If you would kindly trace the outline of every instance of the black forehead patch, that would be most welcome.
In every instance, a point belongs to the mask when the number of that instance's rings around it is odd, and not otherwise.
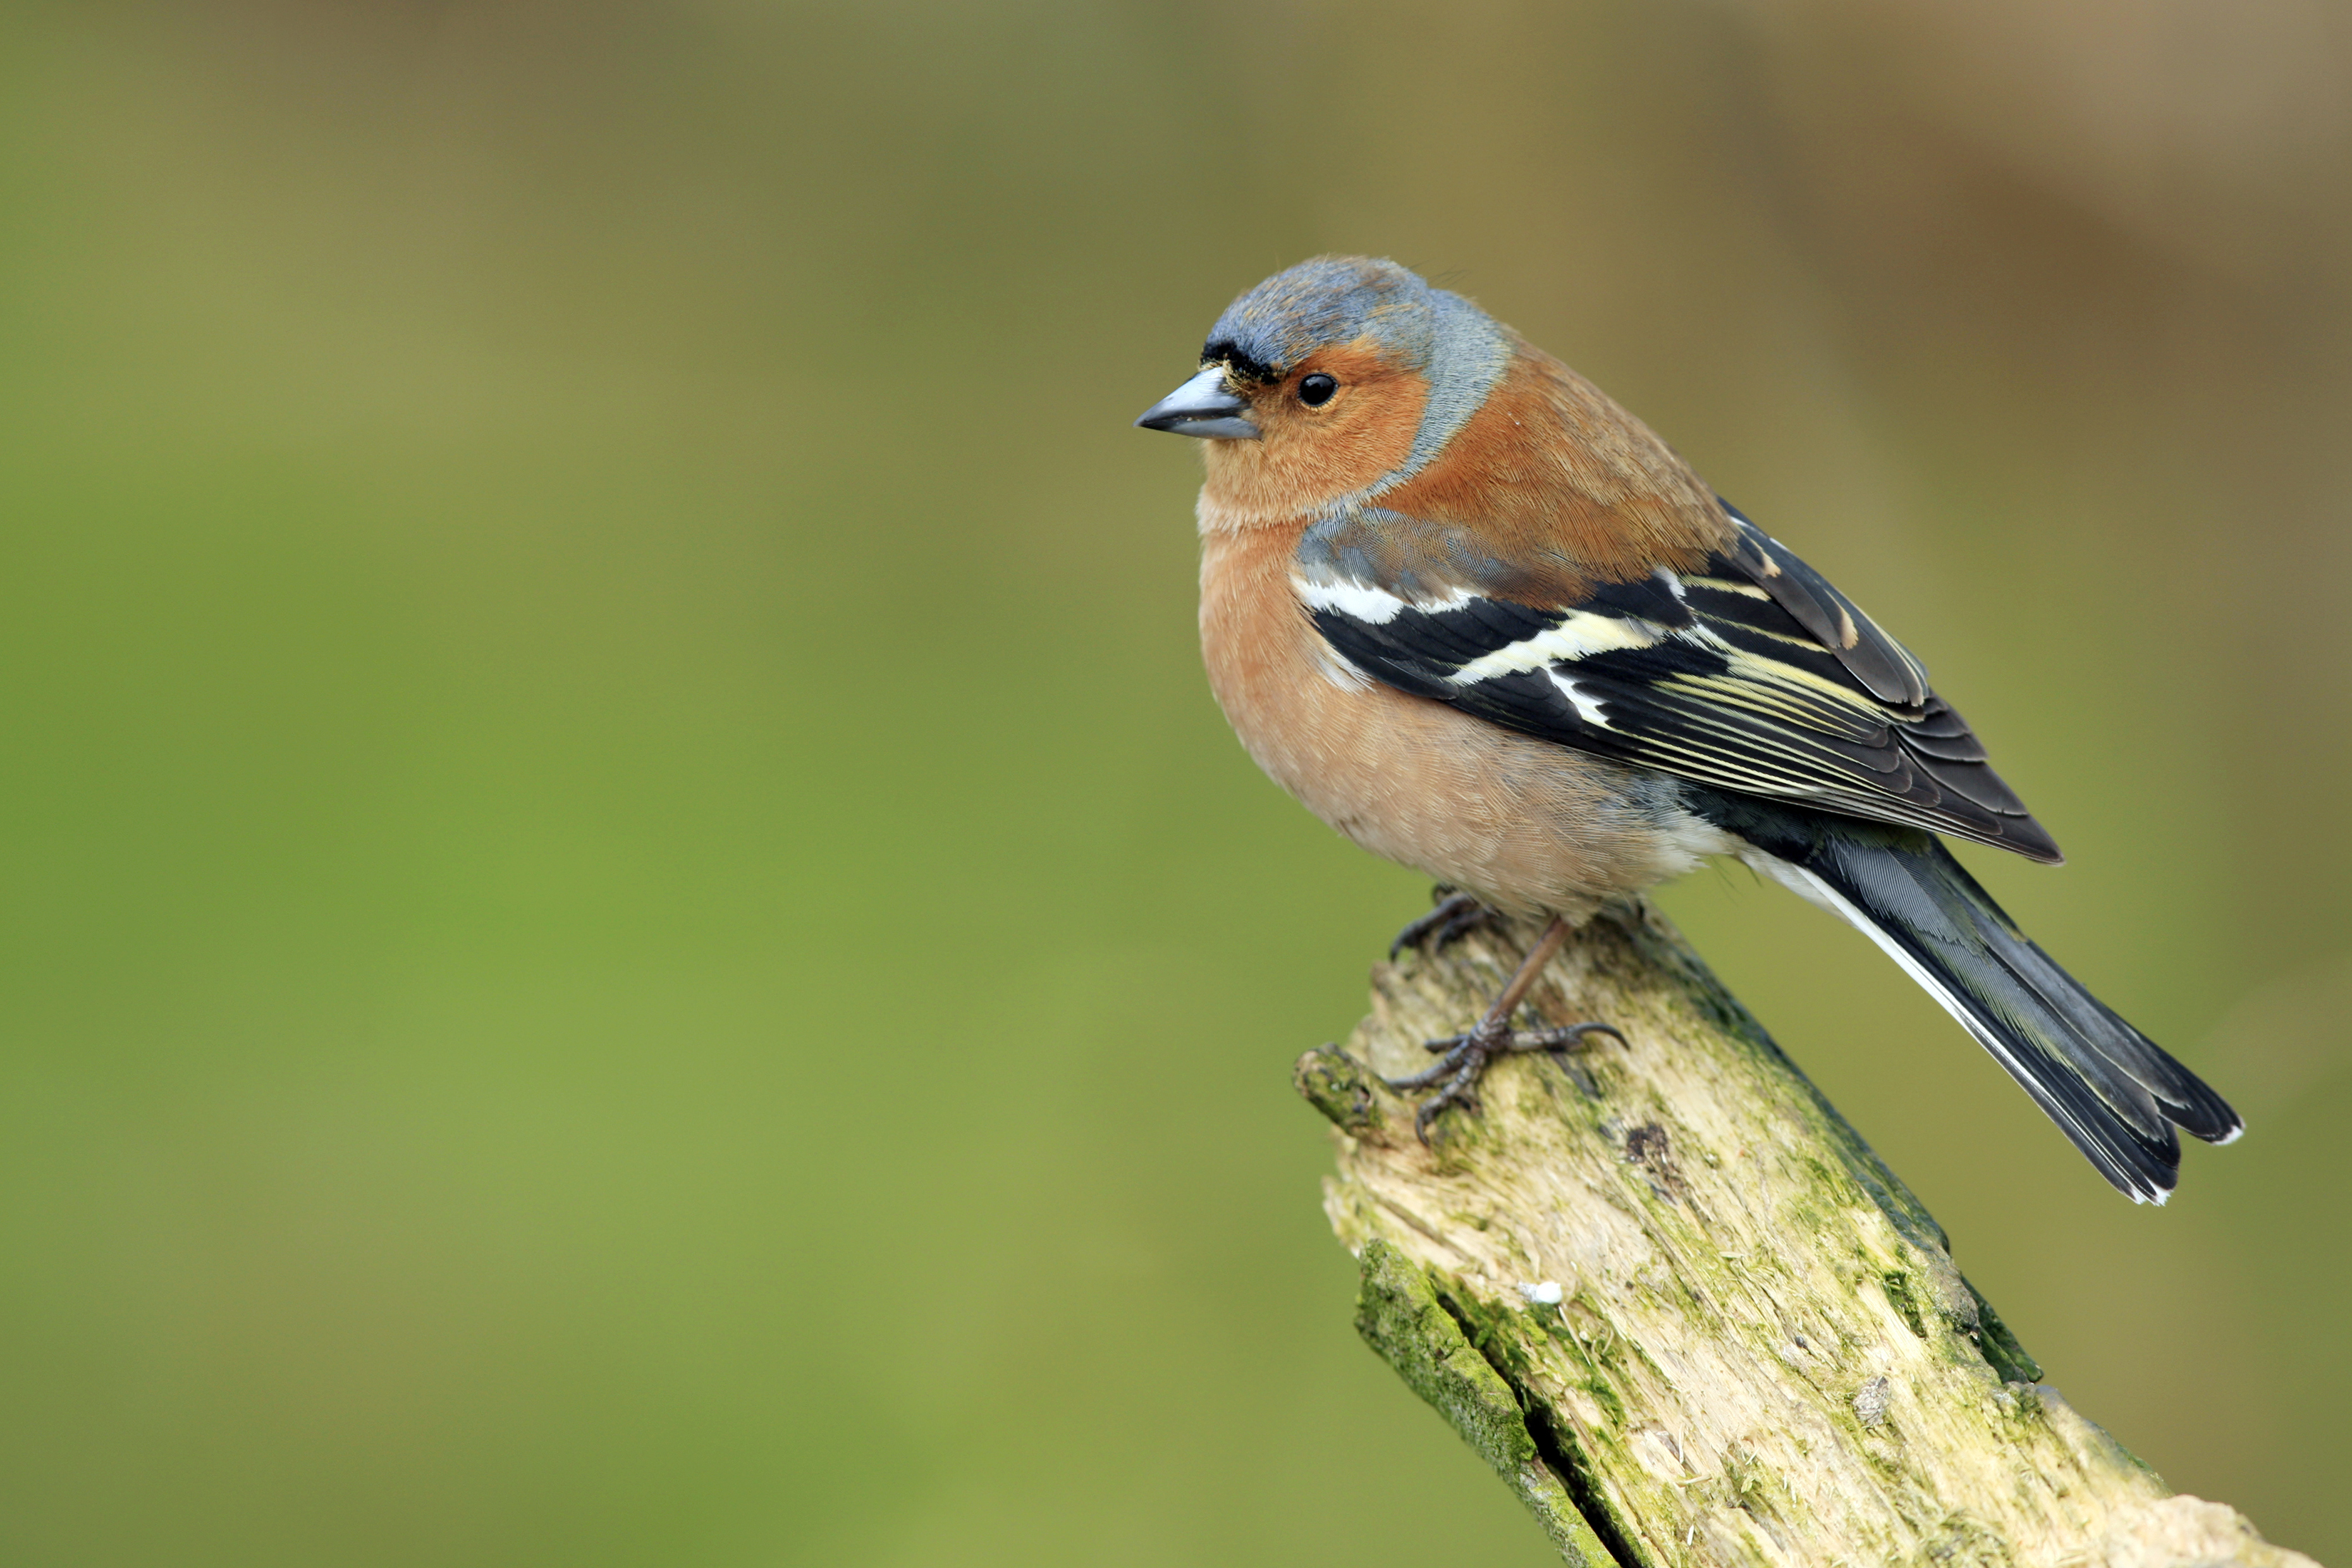
[[[1210,340],[1202,352],[1201,363],[1223,363],[1238,378],[1262,384],[1270,384],[1281,379],[1280,372],[1257,357],[1231,337],[1217,337]]]

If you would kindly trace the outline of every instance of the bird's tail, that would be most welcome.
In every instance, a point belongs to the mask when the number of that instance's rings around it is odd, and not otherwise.
[[[1937,839],[1926,833],[1805,814],[1772,812],[1768,819],[1739,822],[1737,831],[1763,853],[1747,857],[1759,869],[1852,922],[1895,959],[1990,1051],[2112,1184],[2136,1201],[2163,1202],[2176,1184],[2179,1155],[2175,1126],[2210,1142],[2227,1143],[2243,1130],[2240,1117],[2211,1088],[2100,1002],[2024,935]]]

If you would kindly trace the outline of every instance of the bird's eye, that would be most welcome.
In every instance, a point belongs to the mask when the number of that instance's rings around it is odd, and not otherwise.
[[[1328,402],[1339,388],[1335,377],[1326,374],[1317,373],[1306,376],[1299,384],[1297,395],[1302,402],[1310,406],[1319,406]]]

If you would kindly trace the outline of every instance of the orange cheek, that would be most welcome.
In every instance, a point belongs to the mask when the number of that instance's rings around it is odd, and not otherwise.
[[[1213,509],[1236,525],[1286,521],[1314,511],[1335,498],[1366,487],[1402,465],[1411,447],[1428,385],[1419,375],[1383,374],[1347,383],[1341,396],[1323,411],[1307,410],[1284,394],[1266,394],[1255,413],[1265,436],[1258,441],[1208,443],[1205,498]]]

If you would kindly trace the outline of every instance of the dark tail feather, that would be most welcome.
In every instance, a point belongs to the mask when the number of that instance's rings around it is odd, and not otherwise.
[[[1851,921],[1894,957],[1983,1044],[2111,1183],[2136,1201],[2163,1202],[2176,1184],[2179,1154],[2174,1125],[2209,1142],[2227,1142],[2243,1130],[2240,1117],[2209,1086],[2093,996],[2021,933],[1937,838],[1923,833],[1792,812],[1748,810],[1727,826],[1768,854],[1759,868]]]

